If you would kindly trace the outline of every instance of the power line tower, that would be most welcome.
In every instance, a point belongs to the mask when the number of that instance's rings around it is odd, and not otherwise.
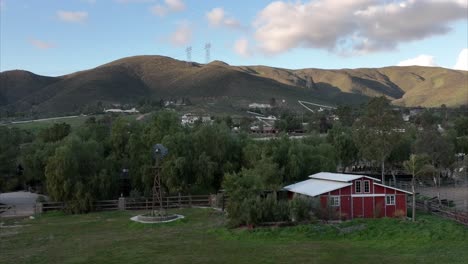
[[[312,88],[312,84],[311,77],[306,77],[307,81],[306,79],[307,83],[306,81],[306,86],[309,90],[310,89]]]
[[[191,64],[191,59],[192,47],[190,46],[188,47],[187,47],[185,51],[186,51],[186,58],[187,56],[186,64],[187,66],[191,66],[192,62]]]
[[[206,43],[205,46],[205,58],[207,65],[210,61],[210,55],[211,43]]]

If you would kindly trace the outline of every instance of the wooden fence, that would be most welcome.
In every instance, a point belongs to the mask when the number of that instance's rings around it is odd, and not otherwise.
[[[163,197],[162,202],[162,207],[165,209],[176,208],[191,207],[195,206],[202,207],[208,207],[213,206],[212,196],[208,195],[190,195],[186,196],[173,196]],[[148,210],[152,208],[152,199],[126,199],[125,204],[125,210]],[[154,206],[159,207],[159,204]]]
[[[455,221],[464,225],[468,226],[468,214],[467,212],[459,211],[451,207],[449,207],[433,202],[429,200],[424,200],[426,201],[417,201],[416,204],[416,208],[430,213],[436,215]]]
[[[10,211],[15,211],[16,209],[15,205],[2,205],[4,204],[0,205],[0,214],[5,213],[12,212]]]
[[[153,202],[151,198],[143,198],[135,199],[122,197],[117,200],[103,200],[94,202],[93,206],[95,211],[129,210],[151,210]],[[211,207],[216,205],[216,195],[179,195],[177,196],[171,196],[163,197],[162,201],[163,201],[162,207],[165,209],[189,207]],[[62,202],[45,202],[36,204],[36,213],[58,210],[62,210],[66,209],[66,204]],[[154,205],[159,208],[158,204]]]

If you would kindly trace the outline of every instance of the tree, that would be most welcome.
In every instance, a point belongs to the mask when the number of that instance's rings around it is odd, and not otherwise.
[[[48,128],[46,128],[40,131],[38,137],[44,142],[54,142],[59,141],[68,136],[71,131],[71,127],[69,124],[65,123],[58,123],[60,124],[55,124],[52,126]]]
[[[76,137],[71,137],[66,140],[63,145],[57,148],[54,155],[48,160],[45,170],[45,174],[47,182],[47,190],[50,197],[55,201],[62,201],[68,204],[68,210],[75,213],[86,212],[92,209],[93,205],[93,201],[99,198],[103,198],[110,193],[112,189],[116,190],[116,188],[111,188],[114,178],[108,176],[104,163],[102,147],[95,141],[83,141]]]
[[[352,106],[344,105],[339,105],[337,109],[336,110],[336,114],[338,115],[340,123],[344,126],[346,126],[350,127],[353,125],[355,118],[355,117],[353,114],[353,109],[350,107]]]
[[[14,177],[16,169],[17,164],[17,160],[20,152],[20,145],[22,141],[20,131],[17,129],[11,129],[4,126],[0,126],[0,190],[2,189],[3,181],[7,182],[7,178],[10,182],[9,186],[5,186],[4,189],[13,189],[19,187],[20,180],[16,177]]]
[[[385,183],[385,162],[400,138],[400,130],[403,124],[401,117],[398,113],[392,110],[388,100],[384,97],[375,97],[367,104],[364,115],[353,126],[353,138],[355,143],[363,157],[369,160],[373,160],[380,163],[381,167],[381,174],[382,182]]]
[[[439,189],[441,184],[441,180],[440,176],[441,170],[448,167],[453,163],[455,158],[454,147],[452,143],[448,139],[444,137],[437,131],[433,129],[427,129],[420,133],[414,145],[415,152],[418,154],[424,154],[428,155],[431,164],[435,169],[432,174],[432,178],[435,185],[438,190],[438,199],[440,204],[440,194]]]
[[[37,140],[32,143],[25,146],[21,151],[21,155],[20,159],[21,163],[24,167],[24,182],[26,185],[33,186],[36,188],[44,187],[45,183],[45,169],[47,162],[50,157],[54,155],[56,149],[60,144],[59,142],[45,143],[40,140]]]
[[[228,217],[232,226],[237,226],[244,223],[252,224],[252,220],[250,214],[253,210],[249,210],[255,202],[256,199],[262,189],[260,179],[251,173],[243,170],[239,173],[228,173],[224,175],[223,187],[226,193],[229,197],[229,202],[227,205]]]
[[[350,128],[338,126],[334,126],[329,132],[327,136],[327,141],[332,144],[337,154],[337,157],[340,162],[342,167],[342,171],[345,172],[347,167],[359,159],[358,151],[359,152],[353,140],[352,135],[352,131]]]
[[[387,162],[389,165],[390,171],[394,182],[396,182],[396,171],[401,168],[404,161],[408,160],[412,152],[411,146],[415,139],[407,130],[404,134],[403,132],[401,139],[396,143],[389,156]]]
[[[416,201],[415,182],[417,178],[427,174],[432,171],[433,171],[433,167],[429,164],[429,160],[428,156],[422,155],[418,155],[412,154],[408,160],[404,162],[404,167],[412,176],[411,186],[412,188],[412,221],[415,222],[416,206]]]

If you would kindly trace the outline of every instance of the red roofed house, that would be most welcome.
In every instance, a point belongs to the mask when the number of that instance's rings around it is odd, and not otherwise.
[[[362,175],[355,175],[321,172],[310,176],[308,180],[300,182],[284,187],[288,192],[288,197],[292,198],[297,195],[301,196],[314,197],[319,198],[321,208],[334,211],[336,216],[340,219],[367,218],[382,217],[407,216],[407,194],[412,194],[410,192],[381,184],[380,180],[370,177]]]

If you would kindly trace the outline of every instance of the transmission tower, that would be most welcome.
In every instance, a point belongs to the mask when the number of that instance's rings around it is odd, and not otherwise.
[[[306,77],[307,79],[306,86],[309,90],[310,89],[312,88],[312,84],[311,79],[310,77]]]
[[[210,55],[211,43],[206,43],[205,46],[205,57],[206,63],[209,63],[210,61]]]
[[[190,66],[191,64],[191,59],[192,47],[190,46],[188,47],[187,47],[185,51],[186,51],[186,55],[187,59],[186,62],[187,66]]]

